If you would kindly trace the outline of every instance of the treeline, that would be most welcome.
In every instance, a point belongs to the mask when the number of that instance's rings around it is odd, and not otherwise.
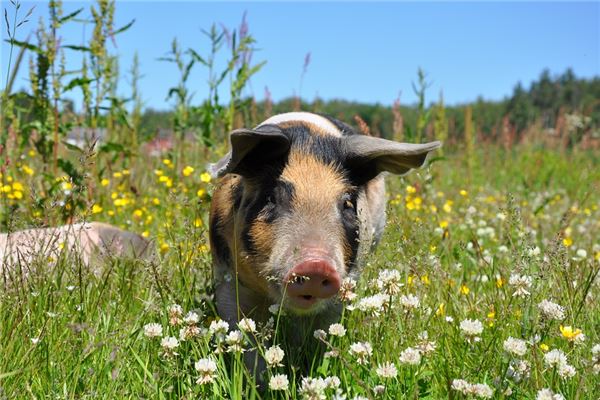
[[[571,69],[567,69],[564,73],[554,76],[546,69],[528,88],[519,83],[514,88],[511,96],[501,101],[489,101],[479,98],[473,103],[447,106],[441,96],[436,101],[428,102],[428,106],[395,104],[391,106],[353,102],[339,99],[327,101],[317,98],[310,102],[291,97],[276,103],[265,101],[255,102],[251,99],[246,100],[251,104],[242,121],[256,124],[270,115],[295,110],[304,110],[327,114],[360,125],[363,120],[372,135],[401,138],[407,140],[416,139],[421,128],[421,137],[437,137],[436,130],[446,130],[447,139],[458,142],[464,135],[466,109],[470,107],[474,132],[478,138],[491,141],[500,139],[508,131],[518,142],[529,129],[543,130],[549,135],[558,135],[557,129],[567,130],[575,136],[569,142],[578,142],[587,131],[591,136],[600,138],[600,76],[591,79],[577,78]],[[168,131],[172,123],[173,113],[169,111],[157,111],[149,108],[142,115],[141,124],[142,130],[147,137],[151,137],[162,129]],[[416,85],[415,90],[420,99],[425,97],[426,85]]]

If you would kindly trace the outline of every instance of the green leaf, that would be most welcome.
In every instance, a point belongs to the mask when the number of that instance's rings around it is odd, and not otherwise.
[[[85,46],[69,45],[64,45],[63,48],[65,48],[77,51],[87,52],[91,52],[91,50],[90,48]]]
[[[198,62],[206,66],[208,66],[208,64],[206,60],[202,57],[194,50],[190,48],[189,50],[188,48],[188,52],[192,57],[194,59]]]
[[[81,153],[83,152],[83,149],[73,144],[67,142],[67,141],[63,141],[61,142],[67,149]]]
[[[78,86],[84,86],[94,81],[96,79],[88,78],[83,78],[79,77],[71,80],[63,89],[63,93],[64,93]]]
[[[59,23],[62,24],[74,18],[85,9],[81,8],[63,17],[58,20]]]
[[[5,39],[5,42],[12,44],[10,45],[15,45],[35,52],[42,55],[42,51],[39,47],[32,44],[14,39]]]
[[[116,35],[125,31],[129,29],[135,22],[135,17],[134,19],[129,22],[129,23],[113,32],[113,35]]]

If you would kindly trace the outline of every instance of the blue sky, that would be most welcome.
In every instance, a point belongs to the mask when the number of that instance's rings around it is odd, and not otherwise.
[[[325,99],[339,98],[372,103],[391,104],[401,91],[402,104],[414,103],[415,99],[411,86],[419,66],[425,70],[432,85],[428,92],[429,100],[436,100],[441,89],[448,104],[472,101],[478,97],[495,100],[510,94],[517,81],[528,85],[546,67],[555,75],[570,67],[581,77],[600,76],[600,3],[516,2],[441,2],[202,2],[198,1],[176,2],[127,1],[117,3],[116,26],[120,27],[135,18],[136,22],[130,30],[117,37],[117,47],[111,47],[111,52],[119,54],[121,71],[129,70],[134,52],[138,51],[143,75],[141,89],[146,106],[166,110],[171,106],[166,99],[167,89],[177,83],[175,66],[156,60],[169,50],[172,39],[176,37],[184,48],[192,47],[202,54],[208,52],[208,42],[200,32],[215,23],[232,28],[238,26],[245,11],[251,33],[257,42],[253,61],[267,60],[267,64],[253,79],[247,92],[262,100],[267,86],[275,101],[298,93],[305,54],[311,52],[311,61],[304,79],[301,94],[304,99],[314,99],[317,95]],[[69,23],[62,32],[63,44],[80,44],[92,34],[92,26]],[[17,38],[23,39],[36,27],[39,16],[47,17],[47,2],[23,2],[22,13],[35,4],[34,18],[17,32]],[[194,103],[198,103],[206,92],[206,71],[197,66],[190,78],[190,89],[195,92]],[[8,45],[2,42],[1,82],[4,87],[8,56]],[[64,2],[65,14],[83,6],[87,16],[91,2]],[[81,53],[67,52],[68,68],[75,69],[80,66]],[[14,88],[28,87],[26,62]],[[128,81],[124,76],[119,90],[125,95],[129,94]],[[3,0],[1,5],[13,12],[10,2]],[[6,39],[6,29],[2,20],[2,36]]]

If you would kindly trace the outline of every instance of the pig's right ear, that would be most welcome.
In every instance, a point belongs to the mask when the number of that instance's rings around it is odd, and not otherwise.
[[[288,152],[290,145],[290,140],[281,130],[278,126],[272,125],[264,125],[254,129],[238,129],[231,132],[229,137],[230,151],[222,158],[214,164],[209,165],[208,170],[213,178],[218,178],[230,173],[245,175],[253,172],[262,165],[266,165],[276,159],[281,157]]]

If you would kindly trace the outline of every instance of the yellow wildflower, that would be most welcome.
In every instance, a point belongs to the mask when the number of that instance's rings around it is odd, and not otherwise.
[[[200,180],[205,183],[209,183],[211,180],[211,175],[207,172],[203,172],[200,176]]]
[[[565,247],[568,247],[572,245],[573,243],[573,239],[570,237],[566,237],[563,239],[563,243]]]
[[[93,214],[97,214],[103,211],[103,209],[100,205],[96,204],[95,203],[92,207],[92,212]]]
[[[410,185],[409,185],[407,186],[406,187],[406,192],[411,194],[416,193],[416,188]]]
[[[103,185],[104,187],[109,185],[110,181],[109,179],[105,178],[103,178],[100,183],[101,183],[102,187]]]
[[[194,226],[197,228],[204,226],[203,225],[202,219],[200,218],[196,218],[194,221]]]
[[[120,178],[124,175],[122,173],[117,171],[118,172],[114,172],[113,175],[114,178]]]
[[[21,168],[23,172],[30,176],[32,176],[34,174],[34,170],[28,166],[26,165],[25,165]]]
[[[578,329],[573,329],[573,327],[560,325],[560,331],[563,337],[570,341],[574,341],[578,336],[582,334],[582,330],[577,328]]]
[[[470,289],[464,284],[462,284],[460,289],[460,293],[464,295],[468,295],[470,293]]]
[[[194,171],[194,168],[190,166],[186,166],[182,171],[183,175],[186,177],[190,176]]]
[[[463,190],[459,190],[461,191],[459,192],[461,196],[466,197],[468,196],[468,192],[466,190],[462,189]]]
[[[169,245],[167,243],[163,242],[162,244],[161,242],[160,248],[160,252],[163,254],[167,252],[169,248]]]
[[[197,191],[197,196],[201,198],[205,196],[206,194],[206,190],[202,188]]]
[[[547,344],[543,343],[542,342],[539,346],[539,347],[543,352],[547,352],[549,350],[549,346]]]
[[[504,281],[501,276],[497,277],[496,282],[496,286],[497,288],[501,288],[504,284]]]
[[[444,316],[445,314],[445,303],[440,303],[436,311],[436,316]]]

